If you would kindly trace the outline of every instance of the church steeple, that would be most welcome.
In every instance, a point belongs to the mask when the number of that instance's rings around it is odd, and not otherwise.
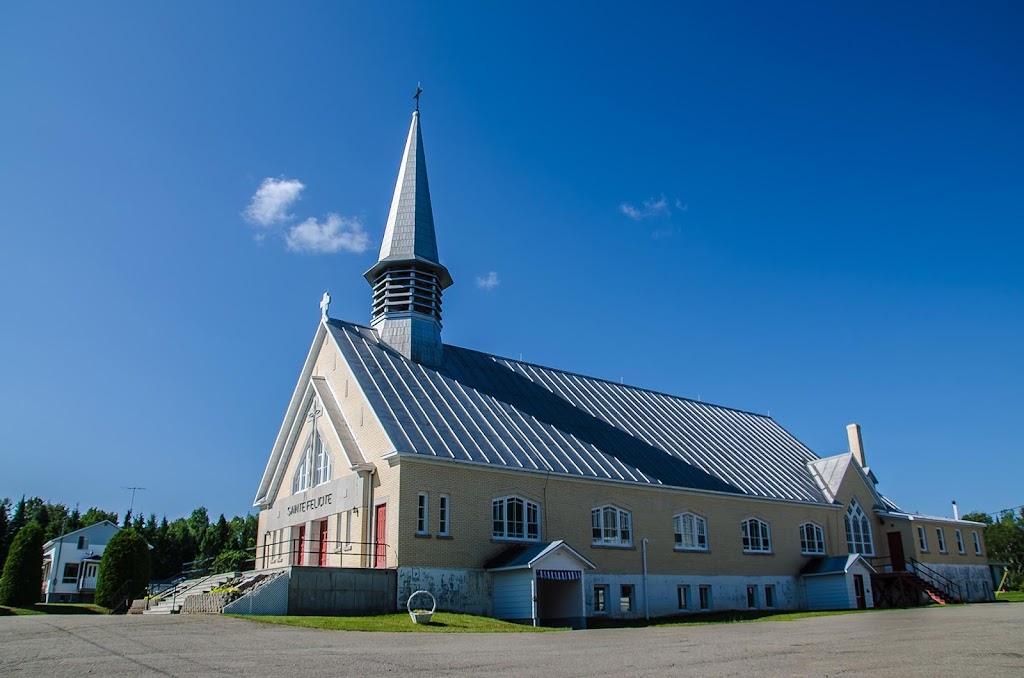
[[[371,326],[377,330],[381,339],[404,356],[427,366],[439,366],[442,360],[441,325],[441,292],[453,282],[447,269],[439,262],[418,111],[418,106],[412,119],[381,247],[378,261],[364,276],[373,289]]]

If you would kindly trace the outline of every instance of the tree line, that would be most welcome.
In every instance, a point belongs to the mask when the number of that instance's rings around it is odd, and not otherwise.
[[[962,519],[985,523],[984,537],[989,560],[1006,564],[1008,574],[1006,588],[1024,591],[1024,507],[1015,512],[1010,510],[1004,511],[997,517],[984,513],[977,512],[965,514]]]
[[[63,504],[46,501],[39,497],[23,497],[15,503],[9,498],[0,499],[0,577],[3,572],[11,546],[20,531],[30,524],[38,525],[43,543],[69,532],[106,520],[133,530],[151,547],[151,577],[155,580],[167,579],[183,571],[185,565],[202,559],[219,572],[240,569],[246,559],[252,557],[246,550],[256,545],[257,521],[256,515],[236,516],[228,520],[223,513],[212,522],[205,507],[199,506],[187,517],[169,521],[166,516],[158,521],[155,514],[133,516],[130,509],[120,521],[117,513],[92,507],[82,514],[77,507],[70,509]]]

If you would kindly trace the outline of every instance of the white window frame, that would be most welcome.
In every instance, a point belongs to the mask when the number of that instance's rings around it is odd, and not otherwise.
[[[632,546],[632,516],[631,512],[614,505],[608,504],[592,509],[592,544],[596,546],[620,546],[625,547]]]
[[[866,513],[861,507],[856,498],[852,498],[844,519],[847,538],[848,553],[855,553],[874,557],[873,534],[871,523]]]
[[[419,492],[417,499],[417,518],[416,535],[424,536],[429,534],[429,497],[427,492]]]
[[[684,512],[673,516],[674,540],[674,549],[678,551],[709,551],[709,544],[707,522],[705,518],[693,512]]]
[[[313,444],[313,459],[314,463],[313,472],[313,486],[315,487],[328,482],[332,479],[333,471],[333,464],[330,453],[317,431],[313,431],[313,435],[314,439]]]
[[[809,521],[800,525],[801,554],[806,555],[822,555],[826,554],[825,535],[823,527],[813,522]]]
[[[973,543],[974,541],[975,554],[980,556],[982,553],[981,542],[979,534],[977,531],[972,531]]]
[[[439,498],[439,510],[438,533],[438,537],[448,537],[451,533],[451,504],[450,495],[446,494],[441,494]]]
[[[541,534],[541,507],[539,503],[516,495],[510,495],[492,500],[492,539],[507,541],[522,541],[535,542],[540,540]],[[521,507],[521,520],[511,521],[509,506],[516,507]]]
[[[698,606],[701,611],[705,611],[713,609],[713,592],[712,585],[708,584],[698,586]]]
[[[927,539],[926,528],[920,525],[917,528],[919,544],[920,551],[923,553],[928,553],[929,551]]]
[[[770,523],[755,517],[751,517],[741,521],[741,530],[743,542],[743,553],[756,554],[772,553],[771,534]]]
[[[74,584],[78,582],[81,564],[77,562],[69,562],[64,564],[63,570],[61,574],[61,584]],[[73,574],[69,576],[69,568],[73,568]]]
[[[966,547],[962,532],[960,529],[955,529],[955,537],[957,542],[958,552],[961,555],[966,555]]]
[[[937,541],[938,541],[939,551],[940,554],[948,554],[946,543],[943,527],[936,527]]]
[[[691,606],[691,586],[688,584],[679,584],[677,587],[677,605],[679,611],[689,611]]]

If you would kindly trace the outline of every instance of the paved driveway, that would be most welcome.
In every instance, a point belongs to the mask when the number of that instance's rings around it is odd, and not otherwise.
[[[990,604],[814,618],[791,622],[767,622],[667,628],[604,630],[539,634],[397,634],[324,631],[263,624],[218,616],[135,616],[131,617],[41,616],[0,618],[0,676],[270,676],[281,678],[358,675],[563,676],[659,676],[668,675],[819,676],[830,675],[959,676],[1024,676],[1024,604]]]

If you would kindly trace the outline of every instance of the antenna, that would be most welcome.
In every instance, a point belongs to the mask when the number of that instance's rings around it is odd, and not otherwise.
[[[147,488],[139,486],[122,486],[122,489],[129,490],[132,492],[131,502],[130,505],[129,512],[133,512],[135,494],[137,490],[141,490],[145,491]]]

